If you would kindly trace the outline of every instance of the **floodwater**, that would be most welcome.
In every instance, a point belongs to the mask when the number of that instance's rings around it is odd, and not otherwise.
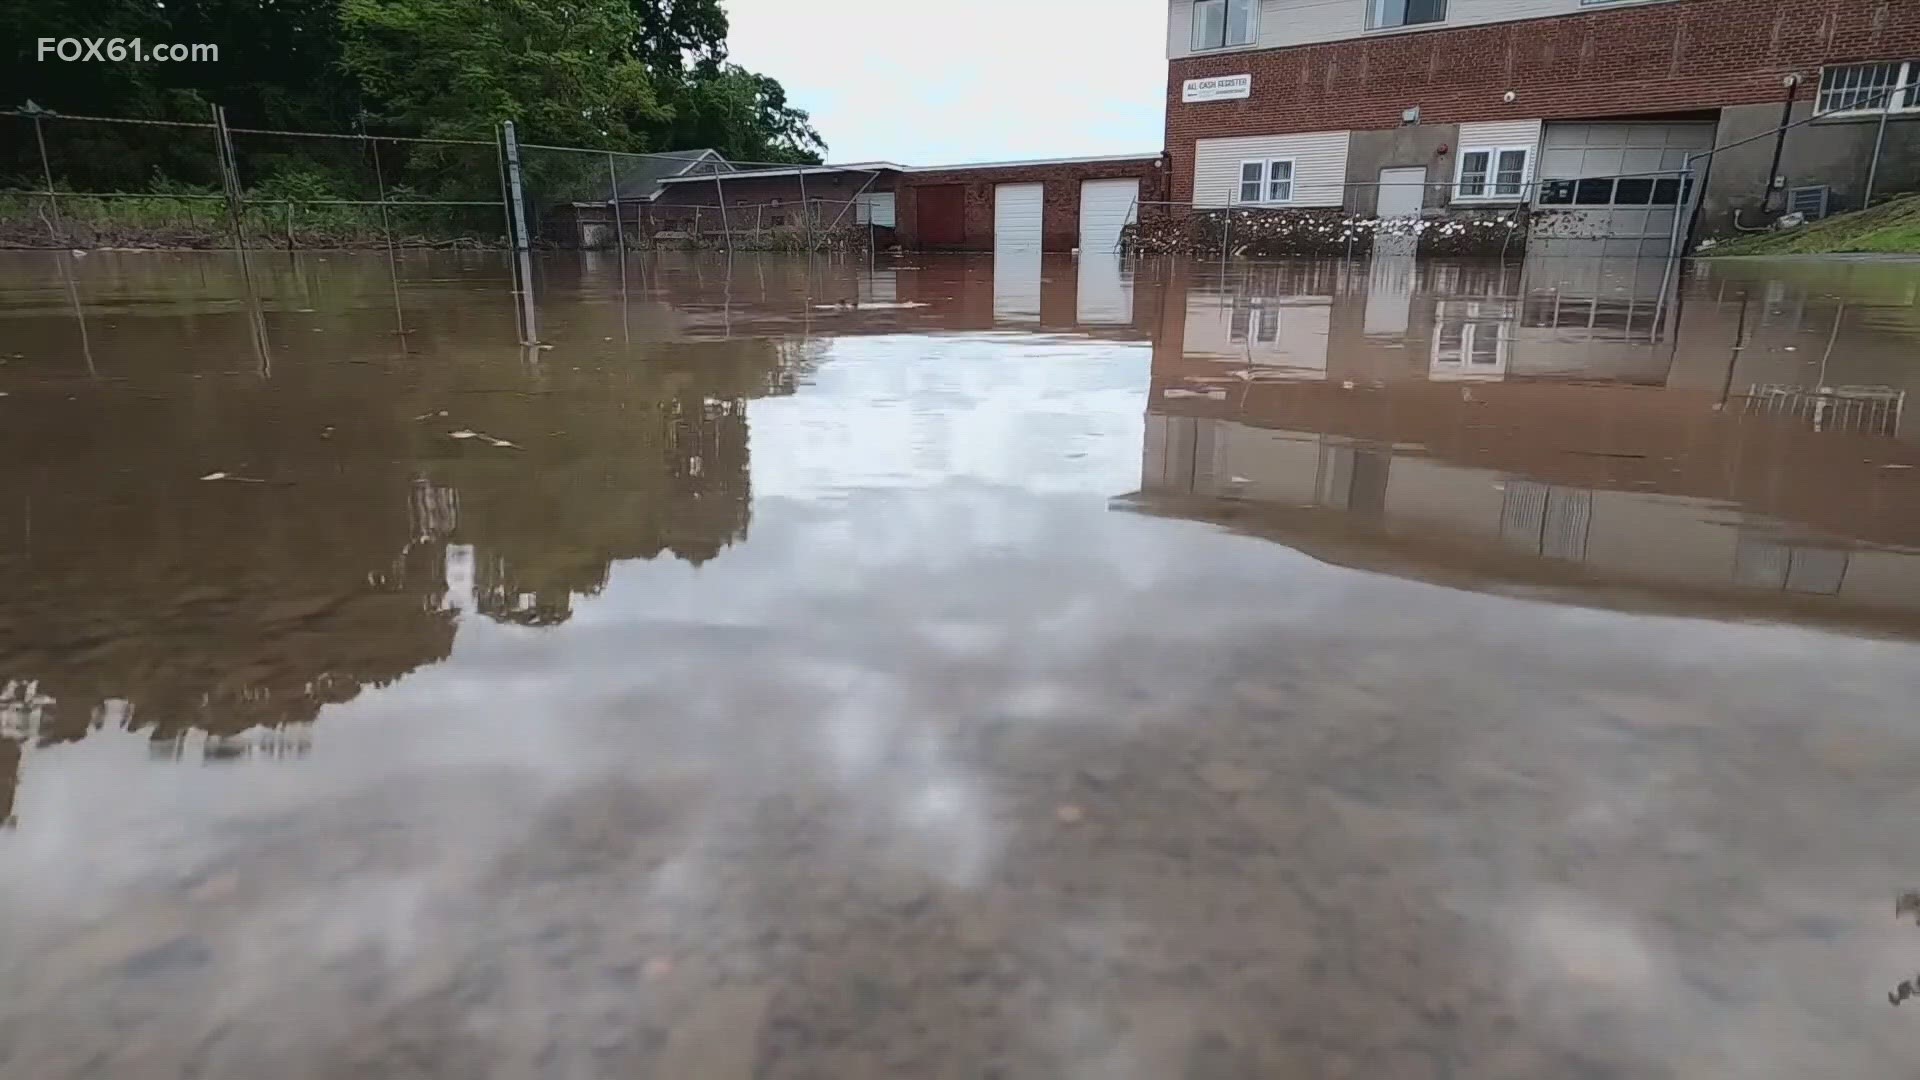
[[[347,256],[117,254],[0,257],[0,1077],[21,1077],[1233,1078],[1876,1077],[1912,1074],[1920,1013],[1888,996],[1920,970],[1920,930],[1895,905],[1920,874],[1920,401],[1920,267],[1852,262],[1689,266],[1666,296],[1658,263],[1199,267],[1020,260],[898,263],[551,256],[521,304],[497,255]]]

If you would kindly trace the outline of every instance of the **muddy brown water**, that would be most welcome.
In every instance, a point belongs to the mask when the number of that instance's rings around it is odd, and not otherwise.
[[[1395,262],[1220,268],[1024,260],[860,262],[563,256],[541,261],[529,333],[498,256],[372,256],[257,256],[245,277],[229,253],[0,256],[0,1045],[0,1077],[1141,1077],[1890,1077],[1920,1061],[1920,1016],[1887,993],[1920,970],[1920,930],[1894,908],[1920,872],[1920,510],[1920,268],[1851,262],[1692,266],[1663,298],[1659,265],[1542,259],[1498,268]]]

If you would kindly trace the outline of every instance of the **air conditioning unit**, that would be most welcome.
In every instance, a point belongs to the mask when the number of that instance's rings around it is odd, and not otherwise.
[[[1788,191],[1787,213],[1797,212],[1803,214],[1808,221],[1824,218],[1828,211],[1829,188],[1826,184],[1793,188]]]

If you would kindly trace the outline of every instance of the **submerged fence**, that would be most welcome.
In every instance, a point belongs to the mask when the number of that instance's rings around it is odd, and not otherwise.
[[[498,126],[489,139],[426,138],[365,132],[337,133],[235,127],[213,106],[205,120],[158,120],[61,114],[32,107],[0,112],[0,247],[232,247],[245,249],[576,246],[636,249],[660,246],[852,251],[891,241],[892,195],[882,204],[866,192],[883,170],[811,166],[799,178],[803,193],[810,171],[821,189],[797,201],[753,190],[760,176],[795,174],[792,163],[727,161],[707,151],[634,153],[520,143],[511,123]]]

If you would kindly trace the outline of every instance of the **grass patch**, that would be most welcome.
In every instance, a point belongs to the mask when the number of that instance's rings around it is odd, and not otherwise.
[[[1920,195],[1905,195],[1864,210],[1837,215],[1789,230],[1762,234],[1743,234],[1698,253],[1707,257],[1765,255],[1862,253],[1920,254]]]

